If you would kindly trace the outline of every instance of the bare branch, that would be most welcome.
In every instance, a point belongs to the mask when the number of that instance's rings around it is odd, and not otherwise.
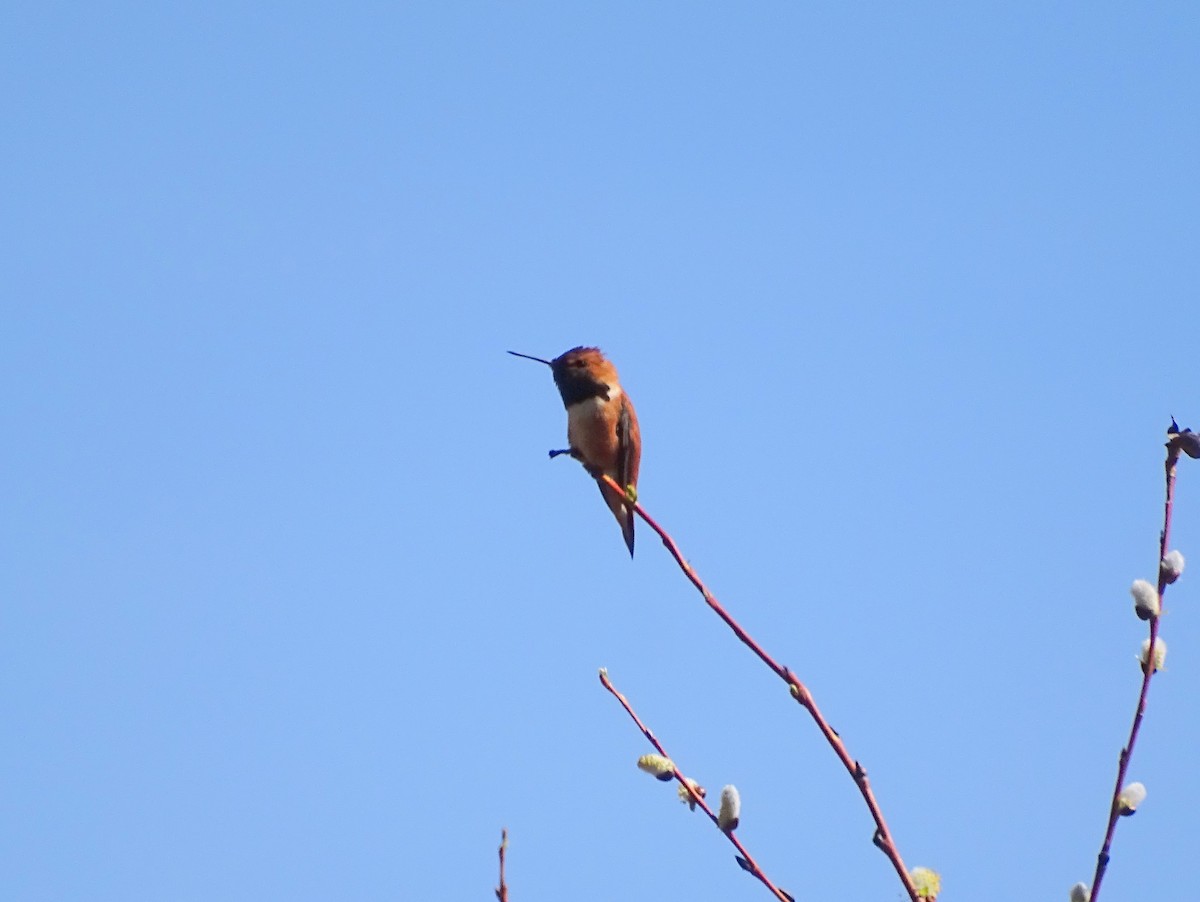
[[[508,889],[505,876],[505,860],[508,843],[507,833],[507,829],[502,829],[502,840],[498,850],[499,858],[499,884],[495,891],[498,902],[508,902]]]

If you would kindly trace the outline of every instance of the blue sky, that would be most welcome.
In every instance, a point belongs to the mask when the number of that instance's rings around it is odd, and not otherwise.
[[[595,678],[603,665],[685,770],[709,787],[740,786],[743,842],[796,898],[901,898],[854,787],[783,688],[712,616],[645,528],[634,562],[584,472],[544,453],[563,444],[566,419],[547,371],[503,352],[551,356],[580,343],[604,347],[638,408],[644,441],[641,498],[741,623],[802,677],[871,777],[906,861],[943,872],[946,899],[1058,898],[1090,875],[1139,678],[1129,582],[1155,573],[1166,424],[1200,425],[1196,377],[1200,26],[1192,4],[486,4],[9,5],[0,15],[3,348],[0,680],[3,894],[12,899],[489,899],[501,826],[509,827],[511,899],[767,899],[719,834],[633,766],[647,745]],[[1189,573],[1167,596],[1168,669],[1155,684],[1132,774],[1150,790],[1143,810],[1120,826],[1105,898],[1169,898],[1194,881],[1187,850],[1200,788],[1194,760],[1200,622]],[[1174,544],[1200,555],[1200,468],[1184,463]]]

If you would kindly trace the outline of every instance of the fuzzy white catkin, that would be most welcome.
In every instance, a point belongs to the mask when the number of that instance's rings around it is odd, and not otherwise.
[[[1154,660],[1152,670],[1157,671],[1163,668],[1167,651],[1167,647],[1165,641],[1160,637],[1156,637],[1154,644]],[[1143,670],[1147,667],[1150,644],[1149,638],[1142,641],[1139,659]]]
[[[722,788],[720,806],[718,816],[718,824],[721,829],[729,831],[737,828],[740,818],[740,796],[736,787],[731,784]]]
[[[1146,797],[1146,789],[1143,783],[1133,782],[1124,787],[1118,797],[1118,810],[1121,815],[1133,814]]]
[[[1088,887],[1085,883],[1079,882],[1072,887],[1069,896],[1070,902],[1090,902],[1090,891]]]
[[[1160,615],[1160,599],[1156,588],[1146,580],[1138,579],[1133,582],[1130,588],[1130,592],[1135,602],[1135,612],[1140,619],[1147,620]]]
[[[1185,563],[1184,555],[1177,550],[1172,550],[1166,554],[1163,558],[1160,566],[1165,582],[1169,584],[1175,582],[1184,571]]]

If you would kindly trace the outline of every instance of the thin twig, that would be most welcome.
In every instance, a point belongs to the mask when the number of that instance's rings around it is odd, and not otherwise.
[[[508,889],[505,877],[505,862],[506,850],[508,845],[507,830],[502,828],[502,840],[498,850],[499,858],[499,886],[495,889],[495,894],[499,902],[508,902]]]
[[[892,837],[869,782],[866,771],[849,753],[840,737],[824,718],[810,692],[789,668],[780,665],[734,620],[702,582],[696,572],[687,562],[672,537],[635,501],[632,508],[658,535],[685,575],[700,593],[706,603],[750,650],[782,680],[789,685],[791,694],[807,711],[854,781],[865,801],[876,826],[872,842],[888,857],[912,902],[922,902]],[[625,495],[627,491],[608,475],[602,473],[600,478],[621,495]]]
[[[1121,810],[1119,797],[1125,782],[1131,757],[1144,715],[1150,682],[1155,672],[1155,645],[1158,639],[1159,616],[1152,616],[1149,622],[1149,642],[1137,704],[1128,739],[1119,756],[1119,763],[1104,840],[1099,853],[1092,883],[1090,899],[1095,902],[1108,865],[1116,826]],[[1167,555],[1173,507],[1175,481],[1179,451],[1170,442],[1165,466],[1166,478],[1163,527],[1160,536],[1160,545],[1157,589],[1160,601],[1167,585],[1166,574],[1161,562]]]
[[[681,772],[671,757],[650,729],[640,719],[625,696],[614,687],[606,672],[603,668],[599,673],[600,682],[617,699],[645,737],[654,747],[658,753],[672,762],[674,778],[684,787],[691,797],[692,801],[702,809],[709,818],[737,849],[744,862],[741,866],[758,879],[782,902],[794,902],[792,897],[774,885],[732,831],[721,829],[718,818],[696,790],[696,785]]]

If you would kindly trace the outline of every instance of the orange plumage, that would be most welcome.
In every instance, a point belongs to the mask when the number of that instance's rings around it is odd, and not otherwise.
[[[597,347],[576,347],[549,361],[534,357],[530,358],[549,365],[567,411],[569,449],[551,452],[551,456],[567,452],[579,460],[595,478],[605,473],[622,486],[636,488],[640,463],[640,430],[634,406],[620,385],[616,369]],[[603,498],[619,524],[631,556],[634,550],[634,515],[626,498],[602,482],[599,486]],[[511,351],[515,356],[530,357]]]

